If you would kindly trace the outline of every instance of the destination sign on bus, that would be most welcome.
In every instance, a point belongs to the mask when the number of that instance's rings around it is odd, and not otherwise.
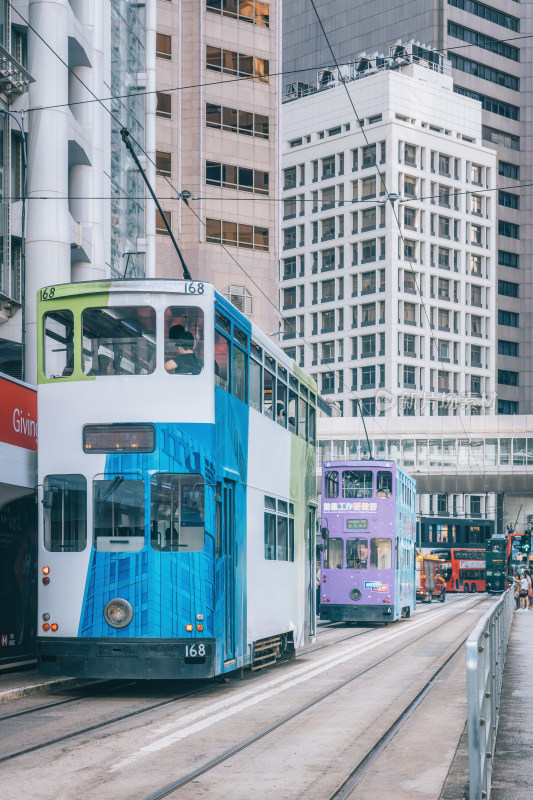
[[[346,530],[363,530],[367,529],[368,525],[368,519],[346,519]]]
[[[484,561],[474,560],[460,560],[459,563],[459,569],[477,569],[482,568],[486,565]]]

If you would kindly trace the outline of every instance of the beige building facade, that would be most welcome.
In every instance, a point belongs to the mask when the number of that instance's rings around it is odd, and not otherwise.
[[[279,162],[280,32],[278,0],[235,0],[223,3],[217,0],[157,0],[157,124],[156,128],[157,194],[193,279],[209,281],[267,333],[279,329],[277,308],[278,264]],[[161,277],[182,277],[180,262],[159,214],[157,229],[157,275]],[[189,206],[177,195],[190,191]]]

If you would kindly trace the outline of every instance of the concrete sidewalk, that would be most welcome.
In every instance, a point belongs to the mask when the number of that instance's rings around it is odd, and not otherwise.
[[[28,696],[34,695],[45,694],[61,688],[73,687],[86,682],[76,678],[61,677],[57,678],[47,678],[39,676],[36,669],[31,669],[11,672],[0,673],[0,705],[9,701]]]
[[[533,786],[533,688],[530,678],[530,673],[533,666],[533,610],[525,612],[515,612],[509,642],[505,665],[499,723],[493,767],[491,800],[530,800]]]

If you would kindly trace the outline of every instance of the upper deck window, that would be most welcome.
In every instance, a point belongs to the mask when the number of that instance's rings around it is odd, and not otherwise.
[[[373,479],[371,471],[353,470],[344,470],[343,475],[342,496],[345,498],[367,498],[372,497],[373,487]]]
[[[165,368],[168,373],[179,374],[197,375],[202,371],[204,362],[204,317],[203,310],[197,307],[185,306],[183,307],[168,307],[165,312]]]
[[[44,480],[44,493],[43,497],[44,515],[44,546],[47,551],[54,552],[79,552],[84,550],[87,542],[86,517],[87,491],[85,476],[80,475],[49,475]]]
[[[44,317],[44,362],[43,367],[46,378],[58,378],[72,375],[74,364],[74,348],[73,335],[74,325],[72,312],[68,310],[47,312]]]
[[[377,498],[392,498],[392,471],[377,471]]]
[[[325,497],[329,499],[338,497],[339,489],[339,475],[337,470],[326,471],[324,478],[324,489]]]
[[[203,550],[205,539],[205,488],[203,476],[196,474],[171,474],[161,473],[153,476],[151,480],[151,542],[154,549],[166,552],[196,552]]]
[[[124,307],[90,308],[83,311],[82,317],[84,370],[86,374],[95,376],[144,375],[154,372],[156,361],[156,315],[154,309],[145,306],[139,307],[129,306]]]

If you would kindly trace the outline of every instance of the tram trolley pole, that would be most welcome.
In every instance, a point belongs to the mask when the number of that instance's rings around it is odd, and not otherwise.
[[[480,621],[468,638],[466,644],[468,745],[469,757],[469,800],[490,799],[492,768],[497,732],[504,664],[515,604],[513,590],[507,590],[493,607]]]

